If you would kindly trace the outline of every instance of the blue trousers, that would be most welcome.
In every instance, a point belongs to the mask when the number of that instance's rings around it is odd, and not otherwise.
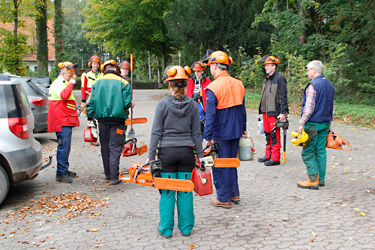
[[[231,201],[231,197],[235,197],[240,195],[239,192],[238,179],[237,168],[213,168],[213,179],[217,194],[217,197],[220,202],[227,202]],[[219,144],[219,158],[236,158],[239,147],[239,139],[234,139],[232,140],[214,141]]]
[[[56,159],[57,157],[57,170],[56,175],[61,175],[65,174],[68,170],[69,166],[69,156],[71,148],[72,127],[70,126],[63,126],[61,132],[56,132],[57,139],[58,141],[57,154]]]

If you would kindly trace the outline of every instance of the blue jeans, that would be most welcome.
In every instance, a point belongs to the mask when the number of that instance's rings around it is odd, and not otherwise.
[[[69,167],[69,163],[68,161],[71,148],[72,127],[70,126],[62,126],[62,131],[60,132],[56,132],[57,139],[58,141],[57,154],[56,159],[57,157],[57,170],[56,174],[59,175],[63,175],[67,172]]]
[[[235,197],[240,195],[239,191],[238,180],[237,168],[216,168],[212,168],[214,184],[216,189],[217,197],[220,202],[230,202],[232,197]],[[232,140],[228,140],[216,141],[219,145],[219,158],[237,158],[237,152],[239,148],[239,139],[234,139]]]

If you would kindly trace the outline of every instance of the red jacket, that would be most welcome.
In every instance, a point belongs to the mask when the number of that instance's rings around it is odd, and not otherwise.
[[[212,81],[208,78],[206,77],[202,79],[201,94],[203,102],[204,111],[206,111],[206,99],[207,101],[206,94],[207,87],[211,82]],[[187,85],[187,91],[186,95],[190,97],[192,97],[194,92],[195,84],[195,83],[193,79],[194,78],[190,78]]]
[[[79,126],[79,122],[76,105],[75,99],[72,93],[73,88],[74,84],[65,81],[60,75],[52,84],[49,90],[49,99],[48,122],[48,131],[53,132],[62,132],[62,126]]]

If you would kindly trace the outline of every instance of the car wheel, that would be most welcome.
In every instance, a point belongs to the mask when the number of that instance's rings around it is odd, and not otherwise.
[[[9,180],[7,174],[1,165],[0,166],[0,205],[6,197],[9,190]]]

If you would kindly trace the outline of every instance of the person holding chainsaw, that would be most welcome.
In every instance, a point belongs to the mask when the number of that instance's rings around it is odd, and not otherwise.
[[[176,65],[166,67],[164,77],[165,81],[169,83],[171,94],[167,96],[157,104],[151,135],[149,151],[147,162],[155,160],[157,146],[159,149],[158,158],[162,161],[161,177],[177,179],[190,180],[196,162],[193,147],[194,145],[199,159],[203,160],[203,152],[201,138],[199,115],[198,107],[195,102],[184,93],[190,70],[189,66],[183,67]],[[177,191],[177,200],[176,197],[176,191],[168,190],[160,190],[161,195],[159,204],[160,216],[160,221],[158,229],[159,234],[166,238],[172,237],[172,233],[174,226],[174,215],[175,205],[177,201],[178,219],[178,226],[183,236],[190,236],[192,230],[194,226],[193,197],[192,192],[187,192]]]
[[[211,80],[205,75],[204,70],[206,66],[203,62],[198,61],[193,64],[193,69],[194,73],[192,78],[190,78],[188,82],[187,87],[186,95],[190,97],[195,101],[197,102],[199,108],[201,125],[202,138],[203,140],[204,132],[205,115],[206,109],[206,91],[207,87],[211,82]]]
[[[86,113],[86,109],[84,107],[88,101],[92,86],[96,80],[97,79],[103,75],[103,74],[100,69],[100,66],[101,62],[99,56],[98,56],[94,54],[90,58],[88,65],[90,69],[85,72],[81,75],[81,108],[83,109],[82,113]],[[99,142],[91,142],[91,145],[95,146],[99,146]],[[95,120],[93,120],[91,126],[96,127],[97,125]]]
[[[128,75],[130,70],[130,66],[129,62],[125,60],[126,61],[122,61],[120,65],[120,70],[121,74],[123,77],[123,78],[127,80],[127,75]]]
[[[79,126],[79,122],[76,104],[72,91],[73,91],[73,87],[76,82],[73,78],[73,75],[77,75],[75,69],[77,65],[66,61],[58,64],[60,71],[59,77],[52,83],[49,89],[49,99],[48,122],[48,131],[57,133],[56,134],[58,144],[56,157],[57,161],[56,182],[72,183],[74,178],[76,177],[76,173],[69,170],[69,156],[71,148],[72,128]]]
[[[257,160],[268,166],[280,165],[280,151],[281,147],[280,132],[280,127],[277,126],[277,121],[286,122],[286,117],[289,111],[288,106],[286,79],[281,74],[277,72],[277,66],[281,61],[274,56],[265,55],[261,60],[265,68],[266,76],[263,85],[262,94],[259,107],[259,114],[263,116],[263,121],[264,131],[266,138],[266,142],[265,155]]]
[[[233,63],[233,59],[222,51],[216,51],[211,53],[208,51],[207,55],[211,73],[215,80],[207,87],[206,121],[205,132],[205,137],[207,146],[215,143],[219,144],[218,154],[220,158],[236,158],[239,147],[239,141],[242,136],[246,134],[246,126],[247,118],[245,106],[245,87],[241,81],[230,76],[227,71],[229,65]],[[213,167],[213,179],[217,194],[217,198],[211,199],[211,204],[216,207],[231,208],[233,201],[236,205],[240,202],[240,198],[238,182],[237,168],[217,168]]]
[[[299,121],[299,127],[298,131],[300,134],[304,131],[312,131],[311,127],[313,127],[313,131],[317,131],[315,136],[309,135],[309,142],[303,146],[302,153],[302,158],[307,168],[308,176],[308,180],[298,182],[297,186],[301,188],[312,189],[319,189],[319,186],[324,186],[326,170],[326,146],[328,134],[330,130],[331,121],[333,120],[334,104],[334,98],[335,90],[333,84],[323,76],[323,65],[321,61],[316,60],[308,63],[307,66],[307,75],[310,81],[306,86],[304,91],[304,95],[302,103],[301,119]]]
[[[100,139],[102,160],[106,179],[109,180],[111,185],[116,185],[120,183],[119,176],[119,165],[123,142],[124,125],[128,115],[128,108],[134,106],[131,100],[131,86],[119,73],[119,69],[115,61],[112,59],[106,61],[102,66],[102,71],[104,71],[104,75],[92,86],[91,96],[87,106],[87,117],[90,122],[94,117],[98,120],[99,126],[99,135]]]

